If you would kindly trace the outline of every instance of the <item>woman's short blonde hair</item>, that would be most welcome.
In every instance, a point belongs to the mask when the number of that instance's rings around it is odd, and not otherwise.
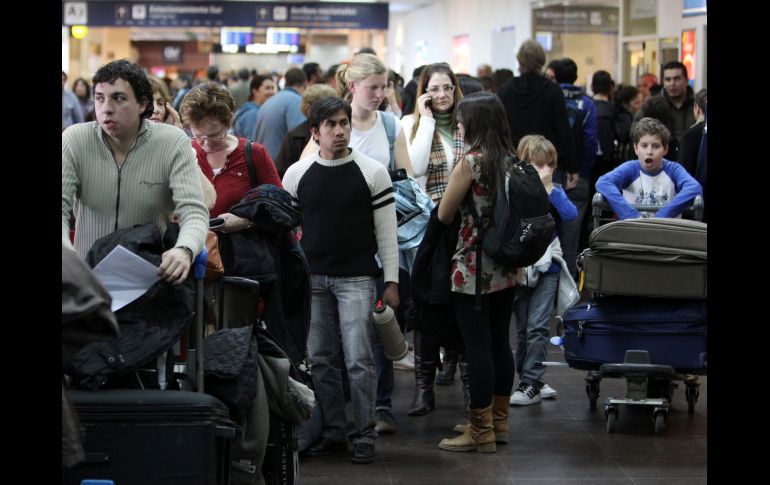
[[[348,82],[360,82],[372,75],[388,74],[388,70],[381,60],[374,55],[370,54],[356,54],[349,63],[340,65],[336,74],[336,81],[337,95],[350,103],[352,95],[348,88]]]
[[[334,97],[335,93],[334,89],[330,86],[326,84],[313,84],[303,92],[300,108],[301,112],[308,118],[310,117],[310,108],[312,104],[320,98],[329,96]]]
[[[526,161],[534,165],[539,166],[547,165],[553,167],[557,167],[557,153],[553,144],[543,136],[539,135],[527,135],[522,138],[519,143],[517,152],[520,160]]]

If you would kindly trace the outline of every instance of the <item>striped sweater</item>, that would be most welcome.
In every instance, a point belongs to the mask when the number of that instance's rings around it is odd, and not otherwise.
[[[375,259],[375,254],[379,253],[386,282],[398,282],[397,224],[392,184],[388,172],[382,164],[353,149],[347,157],[336,160],[321,159],[318,152],[290,166],[283,179],[284,189],[290,193],[296,206],[303,211],[302,238],[301,244],[307,256],[311,273],[335,276],[379,275],[380,271]]]
[[[191,248],[196,255],[202,249],[208,227],[208,211],[204,203],[196,159],[189,140],[182,130],[169,125],[152,123],[143,120],[138,134],[121,169],[117,164],[97,122],[73,125],[62,133],[62,244],[72,248],[69,238],[69,217],[75,205],[76,226],[74,248],[81,258],[85,258],[93,243],[98,239],[116,230],[148,222],[155,222],[163,233],[174,212],[179,216],[180,232],[176,245]]]

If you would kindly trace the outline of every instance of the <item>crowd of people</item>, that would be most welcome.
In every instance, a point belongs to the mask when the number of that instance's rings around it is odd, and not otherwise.
[[[101,66],[90,81],[79,77],[66,89],[67,74],[62,72],[62,243],[83,258],[95,240],[116,230],[151,221],[162,230],[174,219],[181,228],[175,246],[164,252],[158,272],[162,279],[176,284],[186,279],[193,257],[202,250],[210,218],[225,219],[216,230],[231,234],[251,228],[252,222],[230,212],[254,184],[248,172],[256,170],[256,185],[267,184],[286,190],[303,217],[299,239],[312,278],[311,320],[307,346],[321,419],[320,431],[303,451],[309,456],[321,456],[352,447],[350,458],[353,463],[372,463],[378,434],[398,432],[391,405],[394,365],[385,355],[372,323],[372,307],[378,299],[396,310],[402,331],[413,330],[415,393],[407,415],[422,416],[436,408],[433,384],[451,384],[459,367],[464,390],[467,422],[454,427],[460,434],[437,443],[441,450],[493,452],[508,439],[509,405],[532,405],[557,395],[535,363],[546,359],[549,320],[558,308],[557,285],[575,285],[577,256],[591,230],[589,203],[595,191],[601,192],[618,217],[678,217],[705,184],[705,154],[699,152],[706,123],[706,90],[693,94],[685,65],[673,61],[662,66],[662,86],[653,74],[642,75],[635,86],[616,86],[607,70],[594,72],[589,93],[577,84],[577,63],[567,58],[546,62],[545,50],[534,40],[526,40],[518,50],[519,77],[508,69],[480,65],[476,76],[457,73],[445,61],[418,67],[408,84],[369,49],[324,72],[316,62],[290,68],[280,77],[244,69],[224,77],[212,65],[203,81],[182,74],[175,80],[154,78],[138,65],[122,59]],[[465,348],[444,347],[413,323],[410,313],[410,255],[398,247],[393,175],[400,171],[437,205],[437,219],[447,227],[460,218],[449,273],[453,310]],[[477,262],[478,228],[471,213],[489,214],[501,168],[511,158],[534,164],[548,195],[556,225],[550,246],[541,260],[527,268],[505,267],[481,252]],[[232,299],[228,313],[246,324],[257,318],[258,307],[245,296]],[[346,435],[345,398],[352,400],[354,429]],[[509,334],[512,314],[516,323],[516,353],[511,350]],[[660,206],[656,213],[639,212],[633,205]],[[74,240],[69,238],[74,215]]]

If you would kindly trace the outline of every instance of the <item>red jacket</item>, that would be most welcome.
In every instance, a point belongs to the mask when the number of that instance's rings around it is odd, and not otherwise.
[[[227,160],[219,174],[215,176],[213,171],[206,158],[206,154],[197,141],[193,140],[192,144],[197,156],[198,163],[204,174],[214,186],[217,196],[215,205],[210,211],[210,217],[216,217],[223,213],[228,212],[231,207],[240,201],[242,197],[251,187],[246,161],[244,148],[247,140],[243,138],[239,138],[238,146],[227,156]],[[270,184],[283,188],[272,159],[263,145],[252,142],[252,149],[253,159],[256,171],[257,185]]]

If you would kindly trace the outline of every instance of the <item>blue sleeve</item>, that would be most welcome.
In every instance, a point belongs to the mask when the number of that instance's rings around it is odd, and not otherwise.
[[[573,202],[569,200],[566,194],[562,188],[558,186],[555,186],[549,195],[550,204],[555,207],[563,222],[569,222],[577,218],[577,210]]]
[[[676,188],[677,194],[669,203],[657,211],[655,217],[663,218],[667,217],[671,218],[679,216],[696,196],[702,194],[702,187],[687,171],[683,166],[677,163],[665,160],[663,169],[672,180]]]
[[[609,205],[620,219],[636,218],[640,217],[639,212],[630,205],[624,198],[622,194],[622,190],[631,184],[635,179],[639,177],[639,164],[638,160],[632,160],[624,163],[599,178],[596,184],[596,190],[602,194]]]
[[[586,105],[586,111],[583,126],[583,148],[582,159],[583,163],[581,165],[582,171],[586,169],[590,172],[595,164],[598,145],[598,117],[595,104],[588,98]]]

